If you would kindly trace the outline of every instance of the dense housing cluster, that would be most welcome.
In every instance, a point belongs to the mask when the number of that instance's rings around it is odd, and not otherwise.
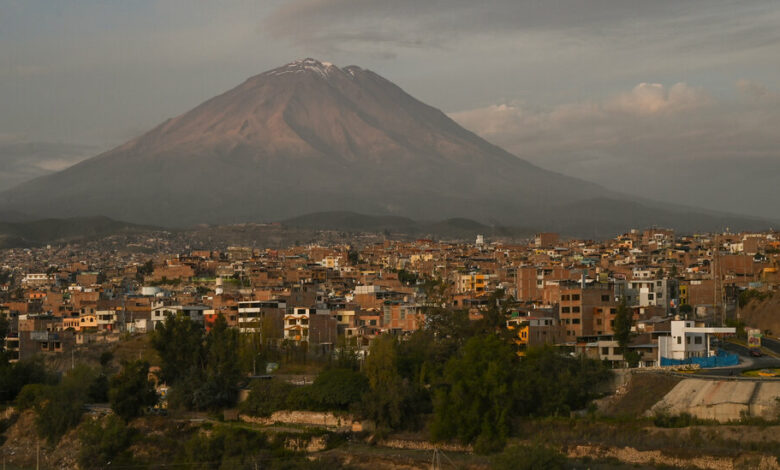
[[[426,240],[377,242],[357,248],[348,244],[294,246],[282,249],[260,249],[241,246],[173,252],[163,247],[150,254],[118,250],[105,255],[68,246],[5,250],[2,273],[0,313],[10,321],[4,344],[13,362],[43,351],[61,354],[80,344],[114,340],[123,332],[148,333],[171,315],[184,315],[209,327],[220,314],[241,333],[261,335],[267,340],[305,346],[309,353],[326,353],[345,343],[366,350],[372,338],[386,332],[404,336],[425,324],[425,308],[434,305],[465,311],[475,320],[494,302],[500,302],[507,310],[507,327],[514,332],[519,355],[528,346],[555,344],[605,361],[622,362],[626,351],[632,351],[639,366],[659,364],[659,338],[672,335],[672,321],[687,318],[689,327],[720,326],[737,317],[741,298],[776,289],[779,282],[780,241],[774,232],[677,236],[670,229],[635,230],[606,241],[562,239],[555,233],[542,233],[522,245],[491,242],[480,235],[474,244]],[[621,305],[630,311],[632,334],[627,348],[618,347],[615,324]],[[698,342],[679,358],[703,353]]]

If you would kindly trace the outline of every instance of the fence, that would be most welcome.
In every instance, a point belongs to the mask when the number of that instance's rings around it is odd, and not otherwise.
[[[697,364],[702,368],[724,367],[735,366],[739,364],[739,359],[737,354],[729,354],[721,350],[716,356],[702,357],[693,357],[681,360],[662,357],[661,358],[660,366],[673,366]]]

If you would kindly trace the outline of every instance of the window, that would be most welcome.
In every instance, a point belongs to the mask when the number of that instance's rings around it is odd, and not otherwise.
[[[677,339],[677,344],[680,345],[681,343],[681,337],[678,336]]]
[[[566,306],[568,307],[561,307],[561,313],[570,313],[570,307]]]
[[[574,313],[578,313],[580,312],[580,308],[579,306],[576,306],[572,307],[572,312]]]
[[[607,347],[603,347],[601,348],[602,352],[602,355],[609,355],[609,348]]]
[[[702,337],[700,336],[696,336],[694,339],[694,343],[698,345],[701,345],[702,343]]]
[[[580,319],[578,318],[576,318],[572,320],[572,323],[575,324],[580,324]]]
[[[610,308],[610,314],[616,314],[616,308]]]
[[[602,295],[601,298],[602,301],[607,302],[609,301],[609,295]]]
[[[561,298],[562,301],[566,301],[570,300],[570,295],[566,294],[568,295],[562,295]]]
[[[597,319],[597,325],[602,325],[602,321],[601,319]]]
[[[686,344],[690,344],[692,342],[690,341],[691,337],[690,336],[686,336]]]
[[[578,294],[573,294],[571,297],[573,301],[577,301],[580,300],[580,295]]]

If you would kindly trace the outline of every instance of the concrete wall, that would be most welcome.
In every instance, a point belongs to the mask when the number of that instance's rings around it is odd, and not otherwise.
[[[780,381],[726,381],[695,379],[685,379],[677,385],[655,405],[650,410],[650,414],[665,413],[676,415],[687,413],[699,418],[716,420],[720,422],[736,421],[745,416],[763,418],[769,420],[778,419],[780,410],[780,403],[777,399],[780,395]]]

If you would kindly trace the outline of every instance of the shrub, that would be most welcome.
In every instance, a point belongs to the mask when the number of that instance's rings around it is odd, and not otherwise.
[[[331,369],[321,372],[313,383],[308,395],[313,405],[324,410],[347,410],[351,405],[360,401],[363,395],[368,389],[368,381],[366,377],[359,372],[347,369]]]
[[[52,444],[57,442],[61,436],[80,422],[84,410],[85,398],[83,391],[72,385],[64,383],[57,386],[50,387],[38,398],[35,406],[36,416],[35,422],[37,431],[40,436],[45,438]]]
[[[101,469],[108,466],[121,468],[122,466],[133,465],[132,455],[128,448],[132,443],[135,432],[132,428],[127,427],[124,421],[116,415],[108,415],[102,420],[87,420],[81,428],[79,434],[81,449],[78,456],[79,467],[84,470]]]
[[[698,420],[688,413],[682,413],[679,415],[673,415],[666,413],[657,413],[654,419],[654,426],[666,428],[678,428],[687,427],[696,424]]]
[[[48,393],[52,386],[43,384],[27,384],[22,389],[17,396],[15,401],[16,407],[20,410],[32,409],[39,401],[43,397]]]
[[[506,448],[502,453],[495,456],[491,459],[491,468],[497,470],[534,470],[538,469],[553,470],[562,470],[566,463],[566,459],[563,454],[553,449],[540,445],[534,445],[532,446],[511,446]]]
[[[244,413],[255,416],[268,417],[275,411],[286,408],[288,396],[295,387],[290,384],[273,379],[274,380],[255,380],[250,385],[250,392],[248,398],[240,406],[240,410]]]
[[[144,408],[155,405],[158,398],[152,383],[148,379],[149,364],[141,361],[126,362],[121,372],[112,378],[110,384],[109,396],[112,408],[116,414],[126,420],[130,420],[143,414]]]

